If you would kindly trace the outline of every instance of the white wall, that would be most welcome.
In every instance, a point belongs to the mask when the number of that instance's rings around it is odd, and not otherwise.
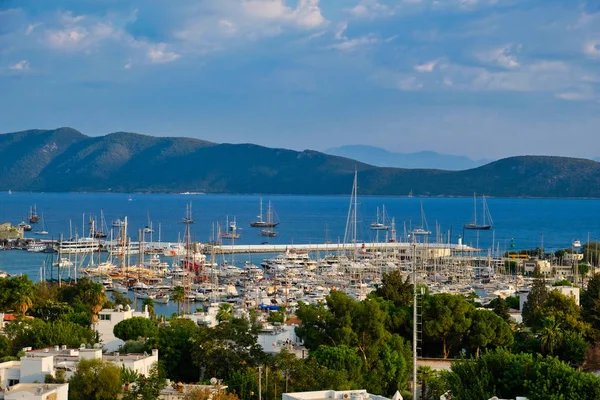
[[[35,383],[33,382],[44,383],[46,374],[53,374],[54,370],[54,357],[50,355],[45,357],[28,357],[26,356],[21,358],[20,379],[20,383]]]

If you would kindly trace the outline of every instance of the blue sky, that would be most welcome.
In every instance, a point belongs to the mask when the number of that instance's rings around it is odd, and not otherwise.
[[[189,136],[219,142],[250,142],[275,147],[321,150],[342,144],[370,144],[401,152],[430,150],[479,158],[496,158],[519,154],[542,154],[600,157],[597,145],[600,123],[600,2],[566,0],[97,0],[0,0],[0,131],[71,126],[93,136],[121,130],[167,136]]]

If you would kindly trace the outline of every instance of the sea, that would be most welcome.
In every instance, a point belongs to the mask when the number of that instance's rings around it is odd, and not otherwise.
[[[31,207],[35,206],[49,235],[41,236],[34,234],[41,229],[41,222],[33,225],[33,230],[26,233],[26,237],[42,239],[88,235],[90,217],[99,221],[102,214],[110,230],[111,221],[127,217],[132,240],[137,240],[138,231],[151,223],[154,230],[152,241],[175,242],[184,238],[185,227],[182,220],[190,208],[195,222],[191,227],[191,239],[198,242],[208,242],[214,239],[219,223],[224,231],[227,223],[235,219],[240,235],[235,244],[261,244],[266,240],[272,244],[333,243],[343,242],[349,217],[351,201],[350,196],[242,195],[208,194],[37,193],[21,192],[2,192],[0,196],[0,223],[9,222],[16,225],[26,218]],[[543,247],[547,251],[571,247],[574,240],[586,241],[600,239],[600,200],[580,199],[486,198],[494,227],[488,231],[471,231],[463,229],[463,225],[474,220],[474,198],[359,196],[357,202],[356,222],[357,242],[385,241],[386,232],[369,230],[369,226],[385,208],[387,223],[394,217],[398,240],[405,239],[409,231],[422,225],[433,233],[428,240],[455,243],[460,239],[463,243],[483,250],[492,249],[497,252]],[[49,256],[16,250],[0,251],[0,269],[10,274],[28,274],[33,281],[39,280],[41,266]],[[268,239],[259,235],[260,229],[251,228],[249,224],[257,218],[261,198],[265,220],[269,201],[279,222],[277,237]],[[259,264],[265,256],[254,254],[249,256],[235,255],[235,264],[248,260]],[[157,311],[169,313],[175,310],[175,305],[157,305]],[[477,199],[477,214],[482,212],[481,200]]]

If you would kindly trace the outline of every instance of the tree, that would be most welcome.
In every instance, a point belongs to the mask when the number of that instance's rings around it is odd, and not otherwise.
[[[319,366],[330,370],[345,371],[347,374],[347,379],[350,387],[354,387],[361,384],[362,378],[363,361],[359,355],[352,349],[344,345],[334,347],[328,346],[320,346],[316,351],[312,352],[310,356],[317,362]]]
[[[32,305],[34,296],[35,288],[33,283],[26,275],[9,278],[0,278],[0,310],[9,311],[14,311],[24,315]]]
[[[121,372],[120,368],[114,364],[96,359],[80,359],[77,370],[69,381],[69,398],[73,400],[89,399],[92,400],[113,400],[119,398],[122,389]]]
[[[168,325],[160,327],[156,341],[156,345],[160,352],[161,362],[164,366],[166,376],[175,381],[190,382],[197,382],[199,377],[199,369],[195,368],[190,368],[194,363],[192,355],[196,346],[193,340],[199,332],[200,328],[192,320],[176,318],[170,320]]]
[[[181,305],[185,300],[185,291],[184,287],[180,286],[178,286],[173,289],[172,298],[177,304],[178,308],[178,314],[181,314]]]
[[[541,311],[542,306],[548,297],[549,293],[546,287],[545,280],[541,274],[539,267],[536,267],[535,272],[535,278],[531,290],[527,296],[527,300],[524,304],[522,312],[523,322],[526,325],[532,327],[536,327],[540,326],[542,320]]]
[[[417,370],[417,378],[418,382],[421,382],[421,394],[422,398],[426,398],[428,394],[428,386],[431,381],[436,378],[437,375],[435,370],[428,366],[419,366]]]
[[[561,323],[557,321],[554,317],[548,317],[543,320],[543,327],[540,333],[540,341],[542,349],[545,353],[550,355],[554,355],[554,349],[562,339],[562,334]]]
[[[216,317],[218,322],[228,321],[232,319],[234,315],[234,309],[232,305],[228,303],[222,303],[219,307]]]
[[[396,269],[389,273],[384,273],[382,277],[382,284],[376,288],[376,295],[393,302],[397,306],[412,306],[413,298],[413,286],[409,276],[403,277],[400,270]]]
[[[584,320],[589,323],[596,331],[600,331],[600,274],[594,274],[588,281],[587,289],[583,292],[581,297],[582,313]]]
[[[452,397],[464,400],[474,400],[487,399],[493,396],[501,398],[514,398],[518,396],[524,396],[531,400],[562,399],[571,399],[590,400],[600,398],[600,379],[594,375],[578,371],[570,367],[556,358],[523,353],[517,354],[512,354],[505,350],[497,350],[484,353],[480,358],[454,363],[446,379],[451,391]]]
[[[136,340],[139,338],[148,338],[157,336],[158,332],[157,326],[149,319],[142,317],[133,317],[120,322],[113,328],[113,332],[116,337],[124,341],[132,340]]]
[[[514,341],[509,324],[492,311],[473,309],[470,314],[471,324],[467,338],[470,346],[476,349],[477,358],[482,348],[488,348],[505,347],[510,346]]]
[[[423,314],[425,335],[430,338],[440,338],[442,342],[442,350],[443,358],[448,358],[450,354],[450,349],[448,345],[449,339],[459,339],[462,334],[468,331],[471,325],[471,320],[469,317],[469,313],[473,307],[462,295],[454,295],[441,293],[431,296],[425,298]]]
[[[62,302],[57,302],[52,300],[48,300],[44,302],[36,305],[31,309],[31,315],[35,317],[35,318],[39,318],[47,322],[51,321],[55,321],[65,317],[74,312],[73,308],[66,303]]]
[[[133,303],[131,299],[123,294],[113,290],[112,295],[113,302],[117,305],[125,306],[130,305]]]
[[[121,380],[124,386],[124,391],[129,391],[130,387],[131,384],[135,382],[139,379],[139,375],[136,371],[129,368],[125,367],[125,365],[122,365],[121,370]]]
[[[11,340],[13,352],[15,356],[17,351],[25,347],[41,348],[58,345],[65,345],[72,348],[77,348],[82,344],[88,343],[93,344],[95,341],[95,334],[89,327],[85,327],[65,320],[61,320],[50,322],[45,322],[40,319],[34,319],[32,320],[25,320],[18,323],[10,324],[6,326],[5,331],[6,336]]]
[[[493,312],[507,322],[511,321],[510,320],[509,308],[508,304],[505,299],[499,297],[495,298],[489,303],[488,308],[491,308]]]
[[[124,392],[123,400],[155,400],[159,398],[160,392],[166,387],[166,380],[162,371],[156,362],[151,368],[147,376],[139,376],[131,386],[129,391]]]

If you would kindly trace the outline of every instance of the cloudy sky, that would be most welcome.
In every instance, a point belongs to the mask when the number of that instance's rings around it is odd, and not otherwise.
[[[323,149],[344,144],[370,144],[401,152],[431,150],[480,158],[492,158],[521,154],[546,154],[591,157],[600,156],[600,55],[600,1],[565,0],[91,0],[0,0],[0,131],[71,126],[93,136],[121,130],[168,136],[190,136],[218,142],[252,142],[275,147]]]

